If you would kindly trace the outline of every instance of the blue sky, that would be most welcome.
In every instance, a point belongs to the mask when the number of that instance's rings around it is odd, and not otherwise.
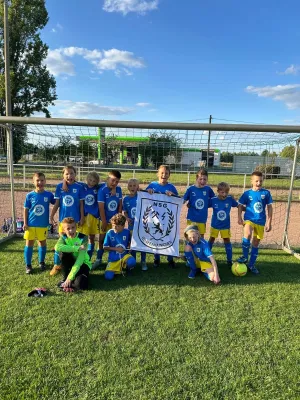
[[[49,53],[46,62],[50,71],[56,76],[58,101],[51,111],[53,117],[164,121],[208,121],[209,115],[213,115],[213,122],[222,122],[217,119],[275,124],[298,124],[300,120],[300,57],[299,50],[300,30],[299,25],[300,3],[293,0],[261,1],[213,0],[206,2],[194,0],[91,0],[84,2],[76,2],[69,0],[45,0],[50,22],[42,32],[42,37],[49,47]]]

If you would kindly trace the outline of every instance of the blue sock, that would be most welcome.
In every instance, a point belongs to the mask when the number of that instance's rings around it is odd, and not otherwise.
[[[231,262],[232,260],[232,244],[230,243],[224,243],[227,259],[227,261]]]
[[[88,248],[87,252],[91,260],[94,251],[95,245],[95,244],[88,243],[90,244],[88,244]]]
[[[172,262],[173,260],[173,256],[167,256],[167,260],[168,262]]]
[[[39,261],[40,263],[45,261],[46,252],[47,248],[46,246],[39,246],[38,249],[38,253]]]
[[[187,263],[189,267],[193,270],[197,270],[196,264],[195,263],[194,256],[192,251],[185,251],[184,254],[187,260]]]
[[[249,240],[245,238],[243,238],[242,242],[242,246],[243,256],[248,260],[250,245],[250,240]]]
[[[55,251],[54,256],[54,265],[61,265],[61,261],[59,255],[59,253]]]
[[[258,247],[254,247],[252,246],[250,257],[249,264],[249,266],[254,266],[256,262],[256,260],[258,256]]]
[[[156,254],[154,256],[154,260],[156,261],[160,261],[160,255]]]
[[[102,249],[98,249],[97,252],[97,259],[99,260],[100,259],[101,261],[104,253],[104,250]]]
[[[24,257],[26,265],[31,265],[32,261],[33,249],[33,247],[31,247],[25,246],[24,249]]]
[[[146,262],[146,253],[145,252],[141,252],[141,262]]]
[[[131,254],[134,259],[136,259],[136,251],[132,250],[131,249]]]

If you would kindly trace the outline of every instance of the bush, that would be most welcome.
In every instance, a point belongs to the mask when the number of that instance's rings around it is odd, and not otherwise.
[[[281,167],[270,164],[261,164],[263,165],[259,165],[254,169],[257,171],[259,171],[263,173],[266,179],[277,178],[279,177],[280,173],[280,168]]]

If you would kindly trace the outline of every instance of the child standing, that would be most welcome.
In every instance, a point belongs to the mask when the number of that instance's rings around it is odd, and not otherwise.
[[[108,176],[106,185],[98,191],[98,204],[101,222],[100,224],[99,247],[97,254],[97,259],[93,265],[93,269],[95,269],[101,265],[102,261],[102,257],[104,252],[103,248],[103,244],[105,236],[108,230],[112,228],[110,221],[113,216],[118,213],[122,213],[122,190],[118,185],[121,178],[121,173],[116,170],[111,170]]]
[[[264,236],[264,226],[267,233],[270,232],[272,228],[273,207],[272,206],[273,200],[270,192],[262,187],[263,179],[263,174],[259,171],[254,171],[251,175],[251,181],[252,189],[245,191],[239,199],[238,212],[238,224],[244,226],[242,245],[243,255],[237,261],[241,263],[248,263],[247,266],[250,271],[255,274],[260,274],[255,265],[258,254],[258,249],[260,241]],[[252,245],[249,263],[248,262],[251,236],[252,238]],[[244,220],[243,222],[242,213],[244,206],[245,208]],[[267,216],[265,210],[267,206]]]
[[[178,196],[178,192],[174,185],[168,182],[171,173],[169,165],[161,165],[158,169],[157,175],[158,177],[158,181],[154,181],[149,184],[146,189],[150,194],[157,193],[165,194],[169,196],[175,195]],[[158,267],[160,264],[160,255],[156,254],[154,256],[154,267]],[[167,256],[168,263],[171,268],[175,268],[175,263],[172,256]]]
[[[124,215],[118,213],[111,218],[111,222],[112,228],[107,233],[104,240],[104,250],[109,252],[108,260],[108,264],[105,271],[104,277],[108,280],[112,280],[115,274],[121,274],[124,269],[131,270],[135,267],[136,263],[135,259],[132,255],[128,254],[128,250],[130,245],[131,237],[129,229],[125,228],[126,219]]]
[[[197,225],[190,225],[185,228],[184,234],[186,240],[187,240],[184,253],[188,264],[190,268],[190,272],[187,278],[194,279],[199,268],[201,271],[207,279],[217,284],[220,282],[220,279],[218,271],[217,264],[209,246],[208,242],[201,238]]]
[[[63,281],[59,282],[59,287],[63,288],[64,291],[69,292],[75,289],[88,290],[88,282],[89,272],[91,268],[91,263],[87,251],[88,237],[76,231],[77,225],[75,219],[71,217],[68,217],[63,219],[61,223],[62,233],[55,247],[55,251],[62,254],[61,258],[61,262],[63,273]]]
[[[204,168],[200,168],[196,175],[196,180],[195,184],[189,187],[186,191],[183,197],[184,202],[188,202],[187,225],[197,225],[201,237],[203,238],[206,231],[206,224],[208,216],[208,210],[209,200],[215,195],[211,187],[207,185],[208,177],[208,172]]]
[[[229,194],[230,186],[225,182],[220,182],[217,187],[217,191],[218,195],[214,197],[210,200],[209,207],[212,207],[213,211],[211,222],[210,236],[209,243],[211,249],[216,238],[218,238],[219,232],[222,239],[223,239],[226,253],[228,266],[232,267],[232,245],[230,239],[231,236],[230,231],[230,212],[232,207],[238,207],[238,202]]]
[[[78,231],[88,236],[89,240],[88,249],[88,253],[91,259],[94,251],[95,243],[95,235],[100,234],[100,216],[98,204],[98,191],[106,185],[103,183],[99,184],[100,176],[94,171],[88,173],[87,178],[87,183],[82,183],[85,196],[84,201],[84,223],[82,227],[78,228]]]
[[[137,192],[139,189],[139,181],[136,179],[132,178],[128,180],[128,185],[129,195],[124,197],[123,202],[123,208],[124,214],[128,223],[128,229],[130,230],[131,236],[133,230],[136,211],[137,201]],[[148,268],[146,262],[146,254],[145,252],[141,252],[141,260],[142,270],[144,271],[148,270]],[[132,256],[136,259],[136,251],[131,251]]]
[[[53,194],[45,190],[46,179],[44,174],[40,172],[36,172],[33,176],[33,183],[35,187],[35,190],[27,194],[24,204],[24,238],[26,242],[24,249],[24,257],[26,265],[26,274],[32,274],[32,259],[34,242],[37,238],[38,244],[39,265],[41,270],[45,270],[46,240],[48,231],[49,219],[49,212],[50,204],[54,204],[55,202]]]
[[[76,174],[76,170],[72,165],[68,165],[63,168],[63,180],[67,183],[68,191],[64,190],[63,186],[63,182],[57,185],[54,198],[57,199],[51,213],[50,220],[52,224],[55,224],[54,215],[59,207],[59,234],[63,234],[62,222],[64,218],[68,217],[72,217],[78,225],[83,225],[84,219],[84,201],[85,195],[82,184],[75,182]],[[50,272],[50,275],[53,276],[57,274],[61,269],[61,264],[59,254],[58,252],[55,252],[54,257],[54,266]]]

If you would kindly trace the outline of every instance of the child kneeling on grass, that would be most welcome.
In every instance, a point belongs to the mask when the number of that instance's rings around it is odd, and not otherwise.
[[[207,241],[200,237],[200,233],[198,229],[197,225],[188,225],[184,232],[184,235],[187,242],[185,246],[185,251],[184,253],[188,264],[190,268],[190,272],[187,278],[194,279],[199,268],[206,278],[216,284],[220,283],[220,279],[216,262],[211,250]]]
[[[112,217],[110,221],[112,225],[112,229],[107,232],[104,241],[104,245],[103,247],[104,251],[109,251],[108,262],[104,275],[105,279],[109,280],[113,279],[115,274],[121,274],[125,270],[129,271],[133,269],[136,265],[136,261],[134,257],[128,253],[128,249],[130,245],[131,239],[131,235],[129,229],[125,228],[126,219],[124,215],[119,213]]]
[[[89,272],[92,266],[87,250],[88,242],[88,237],[85,235],[76,231],[77,228],[75,219],[71,217],[67,217],[62,220],[62,225],[63,234],[59,239],[55,246],[55,250],[57,253],[61,253],[61,263],[63,275],[63,280],[58,284],[66,292],[76,289],[87,290],[88,288],[88,282]]]

